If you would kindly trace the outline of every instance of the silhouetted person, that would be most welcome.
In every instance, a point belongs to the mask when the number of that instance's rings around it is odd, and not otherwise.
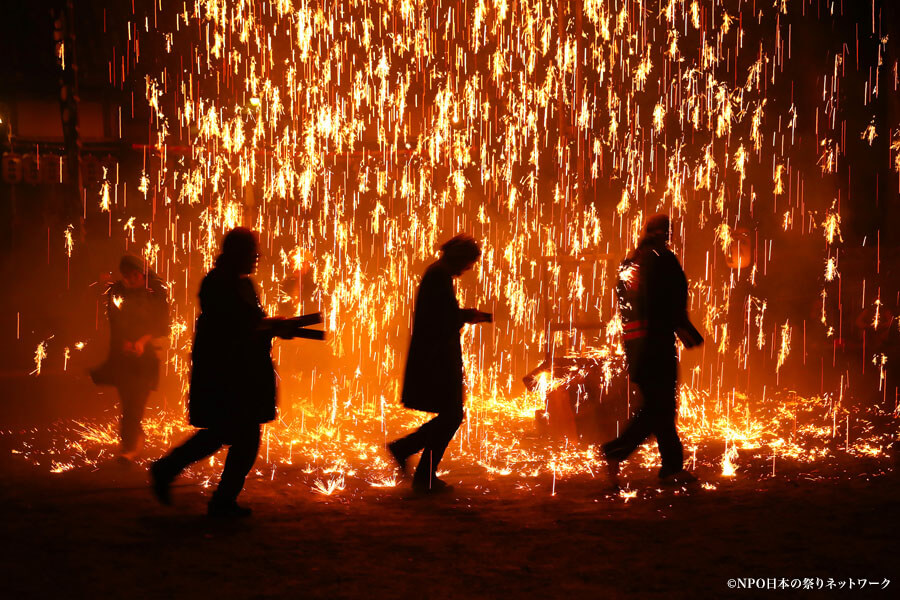
[[[676,334],[688,348],[702,344],[702,338],[687,317],[687,281],[678,259],[667,247],[669,236],[669,218],[665,215],[657,215],[649,219],[638,247],[621,265],[618,292],[629,377],[639,388],[643,403],[637,414],[618,438],[602,446],[613,485],[617,487],[620,463],[625,460],[651,435],[655,435],[662,462],[659,478],[679,482],[693,481],[695,477],[683,470],[683,450],[676,427],[677,404],[676,399],[677,367]]]
[[[196,323],[189,397],[189,421],[194,426],[200,428],[192,437],[151,466],[152,488],[158,499],[165,504],[171,503],[169,485],[186,466],[211,455],[224,445],[230,445],[220,482],[208,505],[208,513],[212,516],[234,517],[250,515],[250,509],[238,505],[236,500],[256,459],[260,441],[260,425],[276,418],[276,376],[270,353],[272,337],[292,337],[290,320],[266,317],[249,275],[255,271],[259,256],[257,234],[245,228],[235,228],[226,234],[214,268],[204,277],[199,294],[201,312]]]
[[[149,395],[158,386],[160,361],[156,351],[162,344],[161,339],[169,334],[168,305],[165,286],[152,270],[146,269],[141,258],[125,255],[118,266],[123,278],[111,284],[107,292],[107,309],[110,326],[110,348],[107,360],[90,373],[96,384],[115,386],[119,394],[121,412],[120,429],[120,459],[133,460],[141,451],[144,438],[142,419]]]
[[[460,340],[460,330],[465,323],[491,322],[491,315],[472,309],[460,309],[455,295],[453,279],[470,270],[481,255],[481,251],[475,239],[465,235],[457,235],[442,246],[440,259],[429,266],[422,277],[416,297],[411,338],[406,366],[401,401],[407,408],[436,413],[436,417],[405,437],[388,443],[388,449],[402,472],[407,474],[407,459],[416,453],[424,449],[413,478],[413,488],[416,492],[427,493],[446,491],[452,488],[436,477],[437,468],[446,449],[464,418],[463,362]]]

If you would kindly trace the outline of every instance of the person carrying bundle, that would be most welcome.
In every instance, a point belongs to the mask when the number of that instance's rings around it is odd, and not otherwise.
[[[255,272],[259,257],[258,237],[252,230],[238,227],[226,234],[214,268],[204,277],[199,294],[201,312],[196,324],[189,397],[189,418],[191,425],[200,428],[193,436],[151,465],[151,488],[162,504],[171,504],[170,485],[177,475],[190,464],[208,457],[225,445],[229,448],[220,482],[208,505],[208,515],[218,517],[240,517],[250,515],[251,509],[237,505],[236,500],[256,459],[260,442],[261,425],[276,419],[276,375],[271,356],[272,337],[290,339],[296,337],[324,339],[324,332],[304,329],[300,326],[322,322],[318,314],[295,318],[267,317],[249,275]]]

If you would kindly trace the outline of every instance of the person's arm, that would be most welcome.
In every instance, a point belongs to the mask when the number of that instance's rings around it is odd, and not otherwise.
[[[483,312],[477,309],[471,308],[467,308],[465,309],[460,309],[460,314],[463,324],[468,323],[468,324],[489,323],[493,321],[493,316],[491,313]]]
[[[169,311],[170,307],[166,288],[161,281],[156,281],[151,288],[153,303],[151,330],[150,334],[141,339],[150,338],[144,340],[144,344],[151,343],[155,348],[160,349],[167,346],[169,338],[171,322]]]
[[[269,337],[279,337],[289,339],[295,337],[296,325],[289,319],[281,317],[268,317],[260,306],[259,300],[253,282],[248,278],[242,278],[240,285],[240,297],[243,302],[239,311],[242,319],[253,333]]]
[[[130,343],[131,351],[139,356],[143,355],[148,346],[159,349],[165,347],[169,332],[169,325],[168,300],[165,287],[158,281],[153,281],[149,290],[150,308],[149,323],[146,324],[148,332]]]
[[[703,344],[704,340],[703,336],[691,322],[687,310],[687,300],[688,288],[686,276],[677,258],[673,254],[672,259],[673,264],[672,271],[673,308],[672,317],[676,334],[686,348],[692,348]]]
[[[273,337],[278,337],[288,339],[294,338],[294,332],[297,328],[295,324],[291,322],[291,319],[282,317],[264,317],[259,323],[256,329],[257,332]]]
[[[139,356],[143,355],[146,349],[147,345],[154,337],[150,334],[146,334],[135,341],[130,342],[130,346],[131,350],[135,354]]]

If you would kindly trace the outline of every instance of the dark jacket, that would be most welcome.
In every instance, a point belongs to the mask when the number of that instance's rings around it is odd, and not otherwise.
[[[150,275],[147,288],[130,289],[121,281],[114,282],[107,292],[107,311],[110,324],[110,349],[106,361],[90,372],[93,381],[99,385],[127,386],[153,390],[158,386],[160,362],[155,345],[148,343],[143,354],[138,356],[123,351],[124,342],[133,342],[147,335],[157,338],[167,336],[169,324],[167,293],[164,284],[154,275]]]
[[[430,412],[439,412],[461,406],[463,402],[463,365],[460,338],[460,331],[465,321],[456,298],[451,273],[438,261],[428,267],[420,283],[414,307],[412,332],[406,365],[401,401],[408,408]]]
[[[273,421],[276,416],[276,393],[275,372],[271,357],[271,335],[259,329],[265,316],[252,281],[227,270],[216,267],[207,274],[202,283],[199,294],[201,311],[196,323],[189,397],[189,416],[191,425],[204,428]]]
[[[677,356],[675,343],[676,331],[687,323],[687,280],[677,257],[669,250],[644,243],[638,247],[627,260],[636,265],[639,278],[637,300],[640,306],[641,334],[625,346],[629,367],[629,373],[634,381],[640,382],[649,378],[675,379],[677,375]],[[627,340],[629,332],[625,323]]]

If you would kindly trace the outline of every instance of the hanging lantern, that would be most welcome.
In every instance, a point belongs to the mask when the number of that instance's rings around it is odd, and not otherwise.
[[[741,227],[737,227],[732,233],[732,242],[729,247],[729,251],[726,260],[727,265],[733,269],[745,269],[750,267],[753,263],[753,255],[752,238],[748,229]]]
[[[0,171],[2,171],[2,178],[4,183],[11,184],[16,184],[22,181],[23,176],[21,160],[18,155],[10,153],[4,153],[0,162]]]
[[[23,179],[25,183],[33,185],[40,183],[40,174],[38,162],[36,158],[33,154],[28,154],[23,156],[22,161],[22,167]]]
[[[50,154],[41,156],[39,171],[40,173],[40,183],[45,184],[50,184],[61,183],[60,170],[60,157],[57,155],[48,155]]]

